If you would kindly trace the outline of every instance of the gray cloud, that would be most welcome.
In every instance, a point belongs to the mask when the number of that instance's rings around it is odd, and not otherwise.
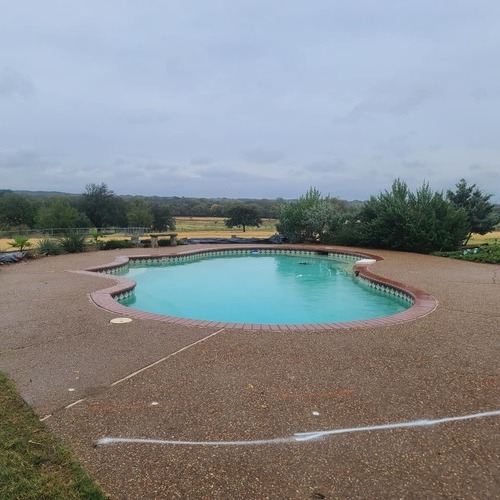
[[[426,167],[426,164],[423,162],[416,160],[413,160],[409,161],[404,161],[402,164],[405,168],[410,169],[421,169]]]
[[[28,168],[32,167],[43,166],[46,162],[40,153],[32,150],[27,150],[1,151],[0,149],[0,167],[9,168],[13,170],[19,168]]]
[[[321,191],[336,196],[363,199],[388,187],[398,175],[417,186],[427,179],[435,189],[451,187],[462,177],[490,189],[500,201],[498,122],[500,114],[500,74],[494,62],[500,49],[497,20],[500,16],[500,2],[485,3],[420,0],[377,2],[290,1],[286,4],[257,0],[228,3],[224,0],[138,3],[131,0],[72,2],[26,0],[22,2],[4,2],[0,19],[0,147],[0,166],[4,188],[82,191],[87,182],[107,182],[116,193],[295,198],[317,183]]]
[[[341,121],[355,121],[360,120],[369,115],[385,114],[399,116],[405,116],[431,99],[434,92],[429,89],[420,87],[411,88],[398,82],[387,81],[379,84],[369,92],[367,96],[353,106],[346,116],[341,119]]]
[[[478,102],[483,102],[496,101],[500,100],[500,90],[495,87],[486,86],[472,90],[470,94],[472,98]]]
[[[30,78],[16,71],[6,68],[0,69],[0,98],[5,98],[18,97],[26,99],[35,94],[35,88],[33,83]]]
[[[472,171],[479,171],[484,170],[484,167],[482,165],[476,164],[472,164],[470,165],[469,166],[469,170]]]
[[[305,169],[310,172],[335,173],[335,172],[344,171],[347,169],[347,164],[342,160],[338,159],[333,161],[323,160],[313,162],[306,166]]]
[[[284,158],[284,153],[279,151],[270,150],[268,149],[255,148],[245,152],[243,155],[244,159],[252,163],[262,163],[267,164],[276,162]]]
[[[213,160],[211,158],[202,156],[198,156],[198,157],[191,158],[190,162],[192,166],[193,165],[207,165],[211,163],[212,163]]]
[[[399,135],[385,139],[377,145],[377,148],[384,152],[384,154],[393,156],[397,158],[405,158],[411,154],[415,151],[414,141],[414,137],[412,137],[412,134],[406,134],[402,135]]]

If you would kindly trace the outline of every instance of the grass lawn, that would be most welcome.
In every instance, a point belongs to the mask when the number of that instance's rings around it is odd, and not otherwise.
[[[103,499],[107,498],[73,459],[70,454],[24,402],[15,389],[13,384],[4,374],[0,373],[0,498],[5,500],[16,499]]]
[[[482,246],[475,248],[451,252],[437,252],[433,254],[439,256],[475,262],[479,262],[493,264],[500,264],[500,244],[489,244],[486,246]]]

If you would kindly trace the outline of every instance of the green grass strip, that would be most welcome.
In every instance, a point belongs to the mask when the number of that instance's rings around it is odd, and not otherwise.
[[[4,374],[0,373],[0,498],[5,500],[16,499],[103,499],[107,498],[71,456],[68,450],[63,447],[60,442],[38,418],[17,392],[13,384]]]
[[[435,252],[433,255],[475,262],[496,264],[500,263],[500,244],[495,244],[493,245],[485,245],[477,248],[473,248],[452,252]]]

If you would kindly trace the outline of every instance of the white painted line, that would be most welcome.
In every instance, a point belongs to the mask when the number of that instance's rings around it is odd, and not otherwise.
[[[384,430],[402,428],[412,428],[433,426],[439,424],[460,421],[482,418],[494,416],[500,416],[500,410],[484,412],[474,414],[431,420],[418,420],[370,426],[347,428],[329,430],[303,433],[296,433],[291,436],[280,438],[258,440],[238,441],[180,441],[156,439],[128,438],[106,437],[97,440],[96,445],[104,445],[122,443],[149,444],[178,445],[197,446],[241,446],[260,445],[283,444],[298,443],[318,440],[327,436],[339,434]]]
[[[431,420],[418,420],[407,422],[402,422],[389,424],[341,429],[303,433],[296,433],[293,437],[298,441],[315,440],[330,435],[347,433],[362,432],[380,430],[386,430],[400,428],[423,427],[431,426],[443,423],[467,420],[500,415],[500,410],[494,410],[496,411],[484,412],[475,414]]]
[[[126,438],[122,438],[104,437],[106,438],[101,438],[95,443],[98,445],[103,445],[121,443],[150,444],[186,445],[189,446],[233,446],[283,444],[290,443],[294,441],[293,437],[278,438],[249,441],[176,441],[156,439]]]
[[[200,339],[160,359],[120,379],[114,382],[110,386],[112,387],[117,385],[157,365],[178,354],[200,343],[205,341],[214,336],[225,330],[221,329]]]
[[[64,409],[68,409],[86,400],[83,398],[76,401],[65,406]]]
[[[202,342],[219,333],[225,329],[221,329],[189,345],[184,347],[173,353],[141,369],[136,371],[125,377],[119,380],[112,383],[109,387],[112,387],[156,365],[177,354],[197,344]],[[64,409],[68,409],[77,405],[82,402],[86,400],[86,398],[83,398],[76,401],[65,406]],[[49,414],[40,419],[41,422],[46,420],[52,417],[52,414]],[[160,403],[154,402],[150,405],[157,405]],[[69,391],[73,391],[76,389],[69,389]]]

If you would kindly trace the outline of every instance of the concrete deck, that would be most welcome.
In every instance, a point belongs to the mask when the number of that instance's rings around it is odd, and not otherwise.
[[[500,495],[500,267],[405,253],[370,251],[385,259],[370,266],[370,271],[389,280],[405,283],[434,295],[439,303],[435,312],[414,321],[377,327],[311,331],[265,331],[191,326],[137,318],[126,324],[110,324],[116,315],[95,306],[88,294],[108,286],[101,277],[67,272],[107,264],[118,256],[145,253],[142,248],[51,257],[0,268],[1,301],[0,368],[15,380],[22,395],[54,431],[73,448],[76,458],[113,498],[443,498],[492,498]],[[424,420],[438,422],[385,429],[376,426]],[[102,442],[103,438],[151,439],[156,442]],[[158,255],[187,248],[165,248],[147,250]],[[445,420],[462,416],[475,416],[487,412],[497,412],[463,420]]]

